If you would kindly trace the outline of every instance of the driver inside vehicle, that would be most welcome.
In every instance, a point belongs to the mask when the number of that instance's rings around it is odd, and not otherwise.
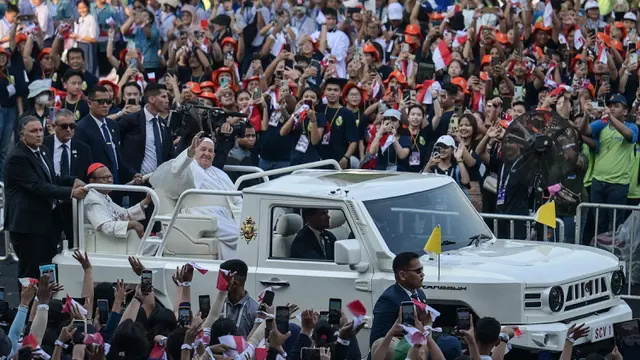
[[[336,238],[334,234],[326,229],[330,228],[331,218],[327,209],[307,208],[302,211],[303,218],[305,225],[297,234],[291,246],[291,258],[309,259],[334,260],[334,245]]]

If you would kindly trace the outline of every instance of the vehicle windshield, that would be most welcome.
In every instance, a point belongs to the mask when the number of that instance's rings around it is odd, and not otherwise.
[[[418,193],[414,193],[397,197],[364,201],[365,206],[390,250],[395,254],[410,251],[420,254],[425,253],[423,249],[432,231],[437,225],[441,225],[443,251],[452,251],[468,246],[475,236],[480,241],[493,238],[492,233],[480,216],[476,213],[461,191],[456,183],[450,183],[441,187]]]

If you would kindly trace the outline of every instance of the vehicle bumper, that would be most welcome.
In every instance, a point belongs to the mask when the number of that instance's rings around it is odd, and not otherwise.
[[[513,338],[510,342],[513,346],[524,350],[539,351],[549,351],[560,352],[563,348],[569,327],[574,324],[584,324],[592,330],[602,326],[611,325],[632,319],[632,311],[628,305],[622,299],[620,304],[609,309],[609,311],[578,319],[567,324],[561,322],[529,325],[511,325],[509,326],[519,327],[523,334],[519,337]],[[576,346],[582,344],[591,343],[592,332],[587,337],[577,340],[574,345]],[[603,347],[606,342],[605,339],[592,343],[603,342]]]

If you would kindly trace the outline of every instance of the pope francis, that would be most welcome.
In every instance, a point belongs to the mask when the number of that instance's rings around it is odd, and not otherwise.
[[[215,154],[214,149],[215,144],[210,138],[202,137],[203,131],[194,137],[190,146],[174,159],[159,166],[149,179],[150,184],[156,189],[160,190],[171,199],[177,200],[182,193],[189,189],[226,190],[235,190],[232,182],[226,173],[212,165]],[[240,231],[239,224],[233,219],[232,210],[242,206],[242,198],[238,196],[227,197],[228,207],[222,206],[210,206],[187,208],[182,209],[181,213],[211,216],[217,218],[217,229],[215,233],[220,245],[220,256],[222,260],[233,259],[236,253],[237,241]]]

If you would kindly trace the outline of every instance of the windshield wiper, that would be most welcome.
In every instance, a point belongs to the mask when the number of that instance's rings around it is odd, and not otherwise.
[[[488,240],[494,238],[491,236],[486,234],[480,233],[481,234],[474,235],[468,238],[471,240],[467,246],[470,246],[475,243],[476,248],[479,244],[480,240]]]
[[[456,242],[454,241],[446,240],[442,240],[441,245],[443,245],[443,246],[456,244]]]

